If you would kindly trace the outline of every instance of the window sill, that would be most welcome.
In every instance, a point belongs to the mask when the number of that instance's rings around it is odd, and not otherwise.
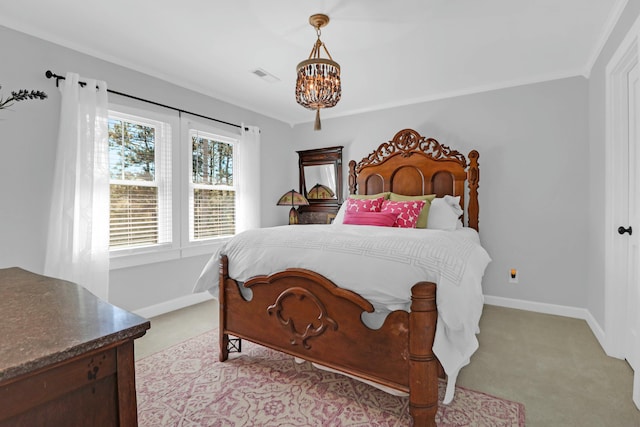
[[[186,247],[181,248],[153,247],[131,251],[115,251],[110,254],[110,270],[120,269],[168,261],[197,256],[208,255],[212,255],[230,238],[222,238],[212,241],[193,243]]]
[[[204,255],[212,255],[226,242],[231,238],[220,238],[212,241],[192,243],[188,246],[182,248],[181,253],[182,257],[188,257]]]
[[[154,248],[147,251],[141,251],[122,253],[114,252],[110,254],[110,270],[120,269],[160,262],[178,259],[180,258],[180,249],[162,249]]]

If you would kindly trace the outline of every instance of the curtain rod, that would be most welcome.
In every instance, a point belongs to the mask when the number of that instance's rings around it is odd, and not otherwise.
[[[231,126],[240,128],[243,126],[228,122],[185,110],[164,104],[127,94],[118,91],[107,89],[107,92],[111,93],[136,100],[148,103],[165,108],[195,116]],[[56,74],[49,70],[47,70],[45,75],[48,79],[55,78],[56,80],[56,86],[58,88],[60,80],[66,80],[66,77]],[[83,87],[86,85],[86,82],[78,81],[79,85]],[[249,130],[246,126],[244,130]]]

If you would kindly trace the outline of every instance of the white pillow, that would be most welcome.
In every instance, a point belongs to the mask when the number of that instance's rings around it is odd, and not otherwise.
[[[427,229],[452,230],[459,228],[459,218],[463,211],[459,204],[460,200],[460,196],[445,196],[442,198],[436,198],[431,203],[427,223]]]
[[[343,224],[344,217],[346,209],[346,204],[347,206],[346,200],[344,201],[340,207],[332,223],[332,224],[336,225],[340,225]]]

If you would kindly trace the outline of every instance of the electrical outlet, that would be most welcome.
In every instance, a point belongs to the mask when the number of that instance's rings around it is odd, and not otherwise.
[[[509,283],[515,284],[518,283],[519,275],[519,273],[517,269],[513,268],[509,270]]]

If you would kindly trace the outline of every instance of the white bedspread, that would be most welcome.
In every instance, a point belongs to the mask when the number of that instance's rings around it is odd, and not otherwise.
[[[460,369],[467,364],[478,347],[476,335],[483,304],[481,280],[490,257],[480,244],[477,232],[469,228],[450,231],[423,229],[407,229],[354,225],[302,225],[257,229],[244,232],[225,243],[206,265],[194,288],[194,292],[208,291],[218,296],[218,263],[221,253],[229,257],[229,276],[241,282],[260,274],[271,274],[289,268],[306,268],[321,274],[341,287],[356,292],[373,304],[377,312],[386,312],[398,309],[409,310],[412,285],[420,281],[431,281],[437,284],[438,321],[433,349],[448,376],[447,392],[443,403],[449,403],[453,398],[456,380]]]

